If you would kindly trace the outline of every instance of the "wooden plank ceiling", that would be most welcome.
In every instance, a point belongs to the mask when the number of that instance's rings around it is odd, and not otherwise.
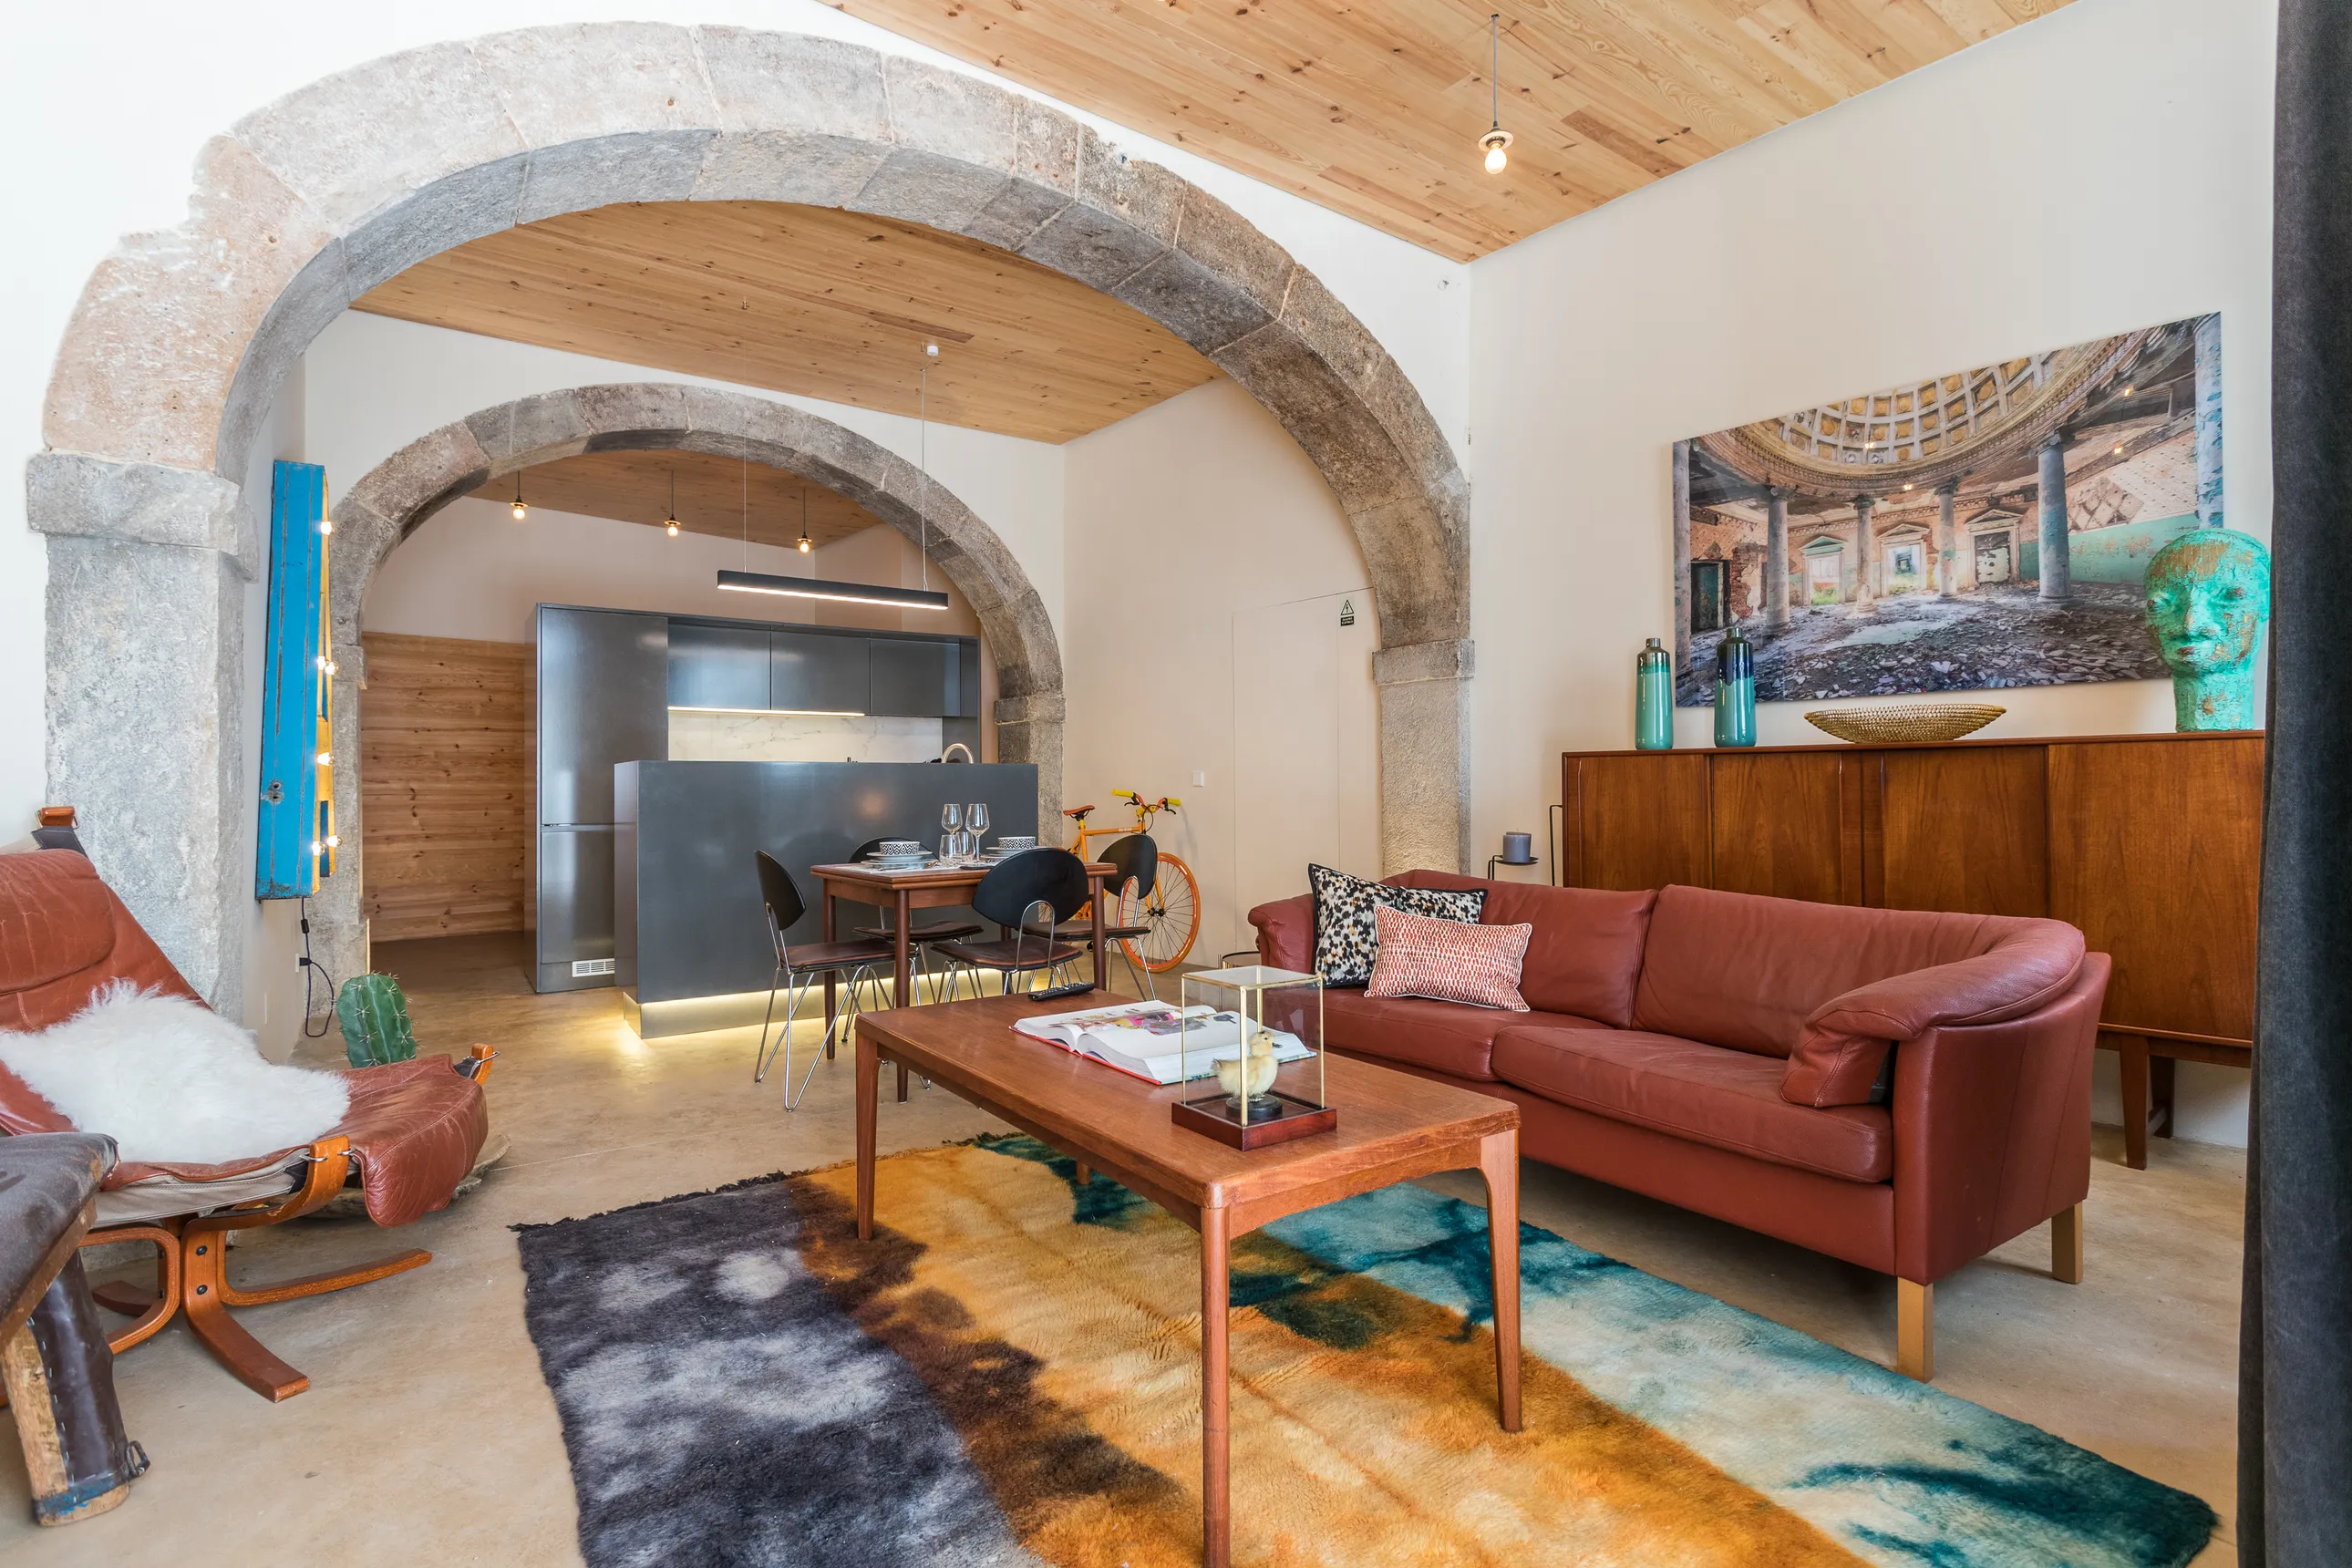
[[[942,349],[930,375],[929,416],[940,422],[1058,444],[1213,379],[1220,373],[1187,344],[1130,307],[1051,270],[977,241],[908,224],[836,210],[781,204],[689,202],[614,205],[563,216],[485,237],[417,264],[354,301],[358,310],[913,416],[927,341]]]
[[[838,8],[1456,259],[1468,260],[2059,7],[2067,0],[831,0]],[[1489,126],[1488,16],[1501,11],[1500,123],[1517,138],[1503,175],[1485,174],[1475,140]],[[1867,178],[1868,149],[1856,149],[1853,169],[1822,176]]]
[[[822,546],[882,523],[882,520],[841,494],[785,471],[726,457],[683,450],[590,452],[531,467],[519,476],[527,505],[659,527],[669,514],[674,474],[677,512],[682,531],[735,540],[745,537],[747,489],[751,542],[793,548],[804,521],[813,543]],[[472,495],[501,503],[510,502],[516,494],[517,476],[510,475],[477,489]]]

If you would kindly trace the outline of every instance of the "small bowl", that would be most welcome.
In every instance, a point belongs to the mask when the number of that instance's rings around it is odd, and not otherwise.
[[[907,840],[883,840],[878,843],[876,853],[884,858],[897,858],[921,854],[926,847],[919,841]]]
[[[999,849],[1008,852],[1035,848],[1038,841],[1034,837],[1022,836],[1000,836],[996,841]]]

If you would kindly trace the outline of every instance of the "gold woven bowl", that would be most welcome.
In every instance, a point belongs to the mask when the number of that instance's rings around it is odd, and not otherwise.
[[[1958,740],[1984,727],[2006,712],[2005,706],[1979,704],[1933,704],[1895,709],[1813,710],[1803,715],[1811,725],[1841,740],[1863,744]]]

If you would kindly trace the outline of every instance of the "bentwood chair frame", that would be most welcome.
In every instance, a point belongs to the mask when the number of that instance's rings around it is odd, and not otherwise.
[[[1084,955],[1084,950],[1058,940],[1052,930],[1084,908],[1092,891],[1085,863],[1069,851],[1042,847],[1017,855],[990,870],[973,889],[971,904],[976,912],[999,926],[1003,933],[997,941],[983,942],[962,941],[941,943],[939,951],[949,962],[949,999],[960,995],[961,973],[970,970],[975,996],[984,994],[980,972],[992,969],[1001,975],[1001,994],[1010,994],[1013,975],[1060,970]],[[1032,911],[1043,908],[1047,913],[1042,921],[1032,924]]]
[[[755,1061],[754,1083],[761,1082],[779,1050],[782,1054],[786,1111],[795,1111],[826,1052],[816,1051],[796,1089],[792,1079],[792,1033],[801,1002],[812,983],[846,973],[847,996],[838,1021],[845,1030],[857,1016],[862,985],[878,982],[875,968],[894,963],[895,951],[889,942],[868,938],[847,942],[789,944],[785,933],[807,913],[807,906],[788,870],[763,849],[755,855],[763,910],[774,955],[774,967]],[[783,1026],[773,1047],[767,1040],[778,989],[785,991],[787,1005]]]
[[[1105,879],[1104,897],[1118,900],[1106,910],[1141,908],[1156,886],[1159,856],[1155,841],[1148,835],[1138,833],[1119,837],[1100,858],[1117,869],[1114,877]],[[1106,942],[1115,943],[1140,995],[1157,1001],[1156,984],[1149,965],[1137,965],[1131,942],[1152,934],[1150,926],[1108,923],[1103,934]],[[1093,937],[1092,921],[1073,919],[1058,921],[1049,932],[1055,939],[1091,947]],[[1044,927],[1030,927],[1032,934],[1046,934]]]

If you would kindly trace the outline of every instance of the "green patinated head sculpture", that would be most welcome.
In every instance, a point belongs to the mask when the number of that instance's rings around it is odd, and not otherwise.
[[[2174,675],[2178,730],[2235,730],[2254,728],[2254,662],[2263,626],[2270,614],[2270,555],[2261,541],[2228,529],[2196,529],[2173,539],[2152,557],[2145,577],[2146,614],[2161,658]]]

